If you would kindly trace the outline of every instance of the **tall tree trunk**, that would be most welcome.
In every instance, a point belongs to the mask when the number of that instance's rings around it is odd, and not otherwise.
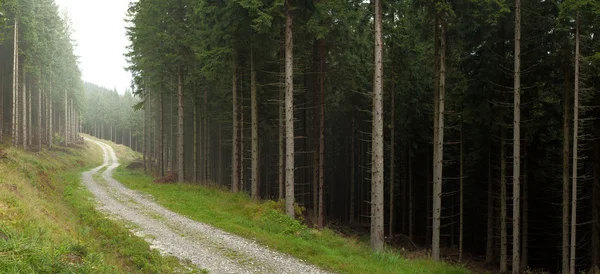
[[[49,114],[48,121],[48,147],[51,148],[52,148],[53,142],[53,138],[54,134],[53,129],[53,117],[54,113],[53,106],[52,98],[51,94],[49,94],[48,99]],[[52,92],[51,91],[51,85],[48,90],[49,91],[48,93]]]
[[[520,95],[521,91],[520,82],[520,62],[521,16],[520,0],[515,0],[515,37],[514,60],[514,102],[513,143],[513,224],[512,274],[518,274],[520,271],[520,248],[520,234],[521,230],[520,225],[521,212],[520,207],[520,183],[520,112]]]
[[[38,82],[38,97],[37,118],[37,143],[38,151],[42,151],[42,141],[43,137],[42,128],[42,86],[41,75],[40,78]],[[0,120],[0,126],[1,124],[1,118]],[[1,129],[0,131],[0,136],[1,134]]]
[[[184,182],[184,150],[183,152],[184,146],[184,120],[183,97],[183,68],[181,64],[178,67],[178,128],[177,135],[178,133],[177,146],[177,150],[178,158],[177,160],[178,168],[177,172],[178,182]]]
[[[27,85],[26,74],[24,68],[23,69],[23,75],[22,96],[21,95],[22,102],[22,126],[23,124],[22,131],[22,143],[23,149],[26,149],[28,144],[27,137],[28,139],[27,132],[27,94],[26,90]]]
[[[232,142],[232,192],[239,192],[239,175],[240,177],[239,168],[239,154],[238,121],[238,113],[239,107],[237,97],[238,72],[237,63],[237,57],[234,52],[233,66],[232,89],[232,100],[233,108],[232,124],[232,135],[233,133]]]
[[[389,194],[389,229],[388,233],[389,237],[393,237],[394,227],[394,202],[395,170],[396,172],[395,165],[395,95],[394,72],[392,67],[392,87],[390,93],[391,97],[390,138],[390,171]]]
[[[528,191],[528,187],[529,182],[528,173],[528,164],[529,160],[527,150],[527,143],[524,147],[524,151],[525,159],[523,165],[523,187],[522,202],[523,206],[522,213],[522,223],[521,258],[520,271],[524,270],[528,264],[528,256],[529,252],[528,248],[529,228],[529,214]],[[527,115],[525,115],[525,119],[527,119]]]
[[[439,95],[438,116],[437,141],[435,149],[437,150],[436,154],[435,165],[433,193],[433,207],[432,240],[432,256],[434,260],[439,261],[440,259],[440,242],[441,214],[443,167],[443,156],[444,126],[445,87],[446,59],[446,35],[447,19],[442,17],[440,40],[440,58]]]
[[[198,104],[197,100],[194,100],[193,113],[193,155],[192,160],[193,158],[192,171],[192,181],[194,182],[198,182],[198,148],[199,144],[198,139],[199,139],[198,128],[198,124],[199,120],[198,115],[199,114],[198,109]],[[195,89],[194,92],[195,94]]]
[[[251,56],[251,131],[252,129],[251,138],[252,161],[251,164],[251,197],[254,199],[259,199],[259,180],[258,176],[259,172],[258,145],[258,117],[257,100],[256,73],[254,61],[254,54],[252,49]]]
[[[33,81],[29,81],[31,82],[28,88],[27,105],[27,137],[28,135],[27,143],[27,147],[31,147],[33,143],[32,126],[32,103],[33,91],[32,87],[33,85]]]
[[[576,216],[577,212],[577,207],[578,169],[578,142],[579,114],[579,69],[580,48],[579,25],[579,12],[577,12],[576,22],[575,49],[575,67],[574,90],[574,111],[573,122],[574,126],[573,131],[573,160],[572,166],[573,170],[572,181],[572,188],[571,195],[572,193],[571,206],[571,224],[570,269],[570,273],[575,273],[576,263],[576,236],[577,220]]]
[[[594,149],[594,163],[593,168],[592,199],[592,223],[591,227],[592,231],[592,244],[591,246],[592,250],[591,255],[592,269],[595,269],[596,272],[600,271],[600,227],[599,219],[600,219],[599,213],[600,201],[600,144],[597,140]]]
[[[68,113],[67,91],[65,88],[64,93],[64,121],[63,125],[64,129],[64,142],[65,146],[68,146],[69,142],[68,137],[68,129],[67,125]],[[111,133],[111,138],[112,136],[112,131]]]
[[[500,186],[501,190],[500,199],[500,216],[501,228],[500,239],[500,273],[507,273],[507,207],[506,203],[507,199],[506,172],[506,163],[505,140],[505,129],[501,127],[501,146],[500,159],[501,163],[500,172],[501,172],[500,179]]]
[[[294,139],[294,119],[293,80],[293,39],[292,26],[293,22],[292,15],[292,8],[290,5],[290,0],[286,0],[286,5],[285,10],[286,14],[285,33],[285,108],[286,130],[286,168],[285,172],[286,178],[285,183],[286,195],[285,199],[286,209],[286,214],[292,218],[295,218],[295,213],[294,202],[295,198],[294,189],[295,186],[294,181],[294,158],[295,154]]]
[[[13,50],[13,78],[12,85],[13,83],[12,98],[12,128],[11,132],[12,136],[12,142],[13,146],[17,146],[18,133],[18,117],[17,104],[19,81],[18,73],[19,71],[19,60],[18,37],[18,20],[19,19],[15,18],[14,26],[13,33],[14,31]]]
[[[279,144],[278,151],[278,198],[280,200],[284,198],[285,169],[285,106],[284,102],[285,94],[285,56],[286,52],[285,47],[285,30],[286,29],[282,28],[281,35],[284,39],[280,39],[280,74],[279,99],[278,104],[279,108],[278,115],[278,120],[279,124],[278,131]]]
[[[324,160],[325,152],[325,127],[324,106],[325,104],[324,99],[324,94],[325,65],[325,42],[322,38],[319,42],[319,78],[320,98],[319,102],[320,106],[319,116],[320,114],[319,125],[319,206],[318,223],[318,227],[322,229],[324,225],[324,203],[323,199],[324,185],[324,166],[325,158]]]
[[[351,168],[350,175],[350,196],[349,223],[354,223],[355,219],[355,202],[356,190],[355,181],[356,181],[355,177],[356,147],[355,149],[356,144],[355,137],[355,112],[356,111],[352,110],[351,133],[351,157],[350,170]]]
[[[434,90],[433,99],[433,143],[432,141],[433,159],[432,174],[436,173],[438,158],[437,156],[438,152],[437,147],[438,143],[439,117],[439,73],[440,69],[439,65],[440,39],[440,29],[439,27],[440,23],[439,16],[436,13],[434,27],[434,66],[433,70],[434,76],[433,92]],[[432,233],[430,232],[432,219],[429,214],[432,214],[431,208],[433,204],[433,195],[431,195],[431,188],[435,177],[433,174],[433,178],[431,181],[427,179],[426,194],[427,192],[426,199],[432,198],[432,202],[427,203],[426,236],[426,245],[430,245],[431,241]]]
[[[384,193],[384,171],[383,138],[383,50],[382,27],[382,5],[381,0],[374,0],[375,22],[374,76],[373,83],[373,109],[372,113],[373,117],[372,122],[372,158],[371,162],[372,176],[371,182],[372,186],[371,193],[371,248],[377,251],[382,250],[384,246],[384,211],[383,207]]]
[[[408,205],[409,209],[408,210],[408,233],[410,240],[414,239],[414,232],[413,234],[414,228],[414,192],[413,181],[414,181],[412,165],[412,158],[411,154],[412,150],[412,145],[411,147],[410,142],[407,150],[408,166],[408,200],[409,198]]]
[[[491,144],[488,147],[488,179],[487,211],[487,228],[486,251],[486,264],[490,266],[493,262],[494,256],[494,207],[492,173],[492,159]]]
[[[5,81],[4,76],[4,72],[2,68],[0,68],[0,118],[0,144],[3,143],[4,125],[4,87]]]
[[[203,111],[204,113],[203,117],[204,121],[204,139],[203,137],[204,143],[204,158],[205,168],[204,181],[209,183],[211,174],[210,169],[210,157],[209,140],[210,142],[209,135],[210,137],[208,114],[209,114],[208,109],[208,89],[204,87],[204,107]]]
[[[147,165],[148,163],[147,158],[148,150],[147,146],[148,140],[148,132],[147,123],[149,103],[148,96],[148,92],[146,91],[144,95],[144,102],[143,109],[144,113],[143,114],[144,116],[142,120],[143,122],[143,148],[142,146],[143,154],[143,162],[144,172],[147,172]]]
[[[158,125],[159,129],[158,148],[157,147],[158,153],[158,173],[159,177],[163,177],[165,173],[164,162],[164,97],[162,88],[159,92],[159,121]]]
[[[459,185],[459,193],[460,198],[459,205],[459,262],[463,261],[462,260],[463,252],[463,237],[464,233],[463,229],[464,219],[464,150],[463,127],[463,122],[461,117],[460,132],[460,150]],[[465,111],[464,110],[461,106],[461,111]]]
[[[565,83],[563,105],[563,155],[562,178],[563,182],[562,199],[562,273],[569,273],[569,237],[570,233],[569,228],[569,210],[570,202],[569,198],[570,190],[570,168],[569,164],[570,160],[570,117],[569,112],[570,100],[568,75],[569,75],[565,67]]]

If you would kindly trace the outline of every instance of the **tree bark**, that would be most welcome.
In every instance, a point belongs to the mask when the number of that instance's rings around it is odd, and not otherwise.
[[[210,157],[209,140],[210,142],[209,135],[210,137],[208,114],[208,89],[204,87],[204,107],[203,111],[204,113],[203,117],[204,121],[204,131],[203,129],[204,135],[204,156],[205,170],[204,179],[205,183],[210,181]]]
[[[389,229],[388,233],[389,237],[393,237],[394,227],[394,212],[395,214],[394,205],[394,197],[395,175],[395,113],[395,95],[394,72],[392,67],[392,87],[390,92],[391,98],[390,136],[390,172],[389,195]]]
[[[192,177],[192,181],[194,182],[198,182],[198,148],[199,144],[198,140],[199,136],[198,131],[198,115],[199,113],[197,109],[198,109],[198,104],[197,100],[194,100],[193,113],[193,152]]]
[[[239,109],[237,97],[238,70],[237,65],[237,57],[234,51],[233,67],[232,88],[232,107],[233,111],[232,122],[232,165],[232,192],[239,192],[239,154],[238,121],[238,109]]]
[[[159,121],[158,125],[159,129],[158,148],[157,147],[158,153],[158,173],[159,177],[163,177],[165,172],[164,163],[164,97],[162,88],[159,92]]]
[[[285,172],[286,178],[285,183],[286,195],[285,199],[286,209],[286,214],[292,218],[295,218],[295,213],[294,202],[295,198],[294,189],[295,186],[294,181],[295,168],[294,163],[295,150],[294,145],[294,130],[293,81],[293,39],[292,26],[293,22],[292,13],[292,8],[290,5],[290,0],[286,0],[286,5],[285,10],[286,14],[285,33],[285,108],[286,130],[286,168]]]
[[[462,260],[463,252],[463,237],[464,233],[463,229],[464,219],[464,150],[463,127],[463,123],[461,117],[460,132],[460,154],[459,159],[460,157],[459,178],[459,189],[460,195],[459,193],[460,198],[459,205],[459,262],[463,261]],[[464,110],[461,106],[461,111],[465,111]]]
[[[324,185],[324,166],[325,158],[324,160],[325,152],[325,123],[324,108],[325,104],[324,99],[325,88],[324,90],[325,66],[325,42],[322,38],[319,42],[319,78],[320,98],[319,102],[320,106],[319,116],[320,114],[319,125],[319,192],[319,203],[318,222],[318,226],[321,230],[324,226],[324,203],[323,199]]]
[[[595,269],[596,271],[600,271],[600,266],[599,262],[600,258],[600,225],[599,220],[600,216],[599,212],[600,202],[600,144],[597,140],[594,149],[593,181],[592,186],[592,221],[593,221],[591,226],[592,232],[592,250],[591,255],[592,269]]]
[[[259,172],[258,145],[258,121],[257,92],[256,73],[254,61],[254,53],[252,49],[251,56],[251,132],[251,149],[252,153],[251,160],[251,197],[254,199],[259,199],[259,180],[258,176]]]
[[[68,137],[68,131],[67,122],[68,110],[67,95],[67,91],[65,88],[64,93],[64,117],[63,115],[64,121],[63,125],[64,129],[64,142],[65,146],[68,146],[69,142]],[[111,133],[111,138],[112,136],[112,131]]]
[[[33,82],[32,80],[28,88],[27,105],[27,134],[28,138],[27,142],[27,146],[30,147],[33,145],[32,125],[32,104],[33,90],[32,88]]]
[[[183,152],[184,146],[184,119],[183,96],[183,68],[181,64],[178,67],[178,130],[177,132],[178,136],[177,143],[177,148],[178,160],[177,158],[178,169],[177,174],[178,178],[178,182],[184,182],[184,150]]]
[[[13,73],[12,108],[12,128],[11,132],[12,136],[12,142],[13,146],[17,146],[18,134],[18,107],[17,109],[18,102],[17,97],[18,99],[19,75],[18,77],[19,68],[19,64],[18,33],[18,20],[19,19],[15,18],[14,26],[13,33],[14,31],[13,52]]]
[[[521,106],[520,97],[521,90],[520,83],[520,62],[521,16],[521,4],[520,0],[515,0],[515,38],[514,61],[514,107],[513,138],[513,225],[512,274],[518,274],[520,271],[520,248],[520,234],[521,230],[520,225],[521,212],[520,207],[520,183],[520,119],[520,110]]]
[[[445,97],[446,49],[446,35],[447,19],[443,18],[441,21],[440,48],[439,95],[438,116],[437,141],[435,149],[437,150],[436,154],[435,165],[433,195],[432,246],[432,256],[434,260],[439,261],[440,259],[440,244],[441,210],[443,171],[443,153],[444,131],[444,115]]]
[[[383,185],[384,181],[383,128],[383,50],[382,27],[382,5],[381,0],[374,0],[375,20],[375,35],[374,64],[373,95],[372,144],[372,158],[371,162],[372,176],[371,182],[372,186],[371,193],[371,227],[370,236],[372,249],[378,251],[382,250],[384,246],[384,211],[383,207],[384,193]]]
[[[42,151],[42,141],[43,137],[42,128],[42,87],[41,75],[40,78],[38,82],[38,97],[37,118],[37,143],[38,151]],[[1,117],[0,120],[0,126],[2,122],[2,121]],[[0,131],[0,136],[1,134],[1,129]]]
[[[569,78],[569,73],[565,70],[565,83],[563,105],[563,150],[562,148],[563,155],[562,178],[563,182],[562,199],[562,273],[569,273],[569,238],[570,234],[569,227],[569,210],[570,202],[569,198],[570,190],[570,168],[569,164],[570,158],[570,119],[569,115],[570,97],[568,85],[570,84],[568,80]]]
[[[576,263],[576,248],[577,210],[577,206],[578,198],[577,200],[578,177],[578,144],[579,114],[579,67],[580,49],[579,26],[579,12],[577,12],[576,22],[575,47],[575,67],[574,90],[574,107],[573,114],[574,112],[573,121],[573,148],[572,177],[571,220],[570,265],[570,273],[575,273]]]
[[[27,132],[27,94],[26,90],[27,85],[26,78],[26,74],[24,68],[23,69],[23,75],[22,96],[21,95],[22,102],[22,126],[23,124],[22,131],[22,143],[23,149],[26,149],[28,144],[27,137],[28,139]]]
[[[500,178],[501,195],[500,200],[500,219],[501,224],[500,243],[500,273],[507,273],[507,207],[506,203],[507,199],[506,172],[506,168],[505,135],[505,129],[501,127],[501,148],[500,157],[501,165],[500,169],[501,173]]]
[[[356,147],[355,134],[355,112],[356,111],[352,110],[351,133],[351,148],[350,179],[350,197],[349,222],[350,224],[354,223],[355,219],[355,198],[356,194],[355,177],[355,164],[356,150],[355,145]]]
[[[528,187],[529,182],[528,173],[528,162],[527,143],[524,147],[524,151],[525,159],[523,165],[523,182],[522,205],[522,221],[521,258],[520,271],[524,270],[528,264],[528,256],[529,252],[528,248],[529,228],[529,215],[528,192]],[[527,119],[527,115],[525,115],[525,119]]]

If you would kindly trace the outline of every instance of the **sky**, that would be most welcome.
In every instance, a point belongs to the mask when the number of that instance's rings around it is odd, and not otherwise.
[[[125,31],[125,19],[128,6],[131,1],[125,0],[55,0],[61,12],[66,10],[72,23],[73,31],[72,38],[75,42],[75,53],[79,58],[79,66],[82,72],[83,80],[111,89],[115,88],[119,93],[123,93],[131,84],[131,74],[124,69],[128,65],[124,55],[129,44]]]

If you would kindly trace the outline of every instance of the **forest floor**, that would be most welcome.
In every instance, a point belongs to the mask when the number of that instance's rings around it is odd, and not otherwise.
[[[282,254],[288,254],[317,266],[326,271],[342,273],[470,273],[463,266],[434,262],[426,256],[415,257],[407,252],[388,249],[383,252],[375,253],[370,250],[368,242],[362,238],[344,236],[330,229],[317,230],[309,228],[297,220],[291,219],[282,213],[283,202],[251,200],[246,193],[232,193],[217,186],[211,185],[160,183],[151,176],[145,175],[142,170],[125,168],[133,161],[138,160],[140,155],[123,146],[102,140],[114,149],[122,164],[114,170],[114,178],[121,184],[111,187],[113,192],[124,192],[127,198],[120,199],[135,204],[136,199],[144,199],[154,203],[141,211],[155,211],[146,218],[153,218],[158,222],[165,217],[174,220],[167,223],[172,227],[183,226],[181,236],[188,238],[185,226],[190,222],[194,223],[201,222],[205,224],[201,230],[206,229],[210,233],[214,231],[240,241],[241,253],[234,244],[234,250],[224,251],[219,246],[212,256],[224,256],[231,264],[229,272],[236,272],[240,271],[253,272],[258,269],[262,273],[306,273],[323,271]],[[283,257],[302,268],[291,267],[283,270],[276,267],[279,262],[268,262],[276,259],[270,255],[257,259],[253,253],[247,254],[244,250],[246,245],[256,246],[263,252]],[[209,245],[220,241],[221,235],[207,241]],[[204,246],[204,240],[200,239],[196,243]],[[211,270],[211,264],[200,266]],[[117,181],[109,179],[110,184]],[[162,215],[169,210],[173,212]],[[167,242],[161,241],[157,246]],[[214,248],[210,246],[197,248]]]

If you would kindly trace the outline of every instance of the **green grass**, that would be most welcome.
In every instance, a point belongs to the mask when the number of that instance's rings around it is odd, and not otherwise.
[[[370,250],[367,242],[359,239],[343,237],[328,229],[320,230],[310,229],[296,220],[290,218],[282,212],[283,203],[271,201],[257,202],[252,200],[245,194],[240,193],[234,194],[219,188],[185,184],[158,184],[152,183],[153,178],[138,171],[129,170],[123,167],[115,169],[114,177],[128,187],[153,195],[158,203],[174,211],[199,221],[207,223],[224,230],[259,242],[279,251],[290,254],[326,269],[342,273],[469,273],[465,268],[436,262],[427,259],[413,260],[405,259],[399,252],[388,250],[376,254]]]
[[[198,272],[192,266],[182,265],[175,257],[161,256],[157,250],[151,250],[148,243],[133,234],[119,222],[107,218],[95,209],[91,194],[81,184],[81,172],[101,164],[101,151],[96,145],[77,148],[58,148],[37,153],[31,153],[8,147],[1,147],[7,157],[0,160],[0,273],[153,273]]]

